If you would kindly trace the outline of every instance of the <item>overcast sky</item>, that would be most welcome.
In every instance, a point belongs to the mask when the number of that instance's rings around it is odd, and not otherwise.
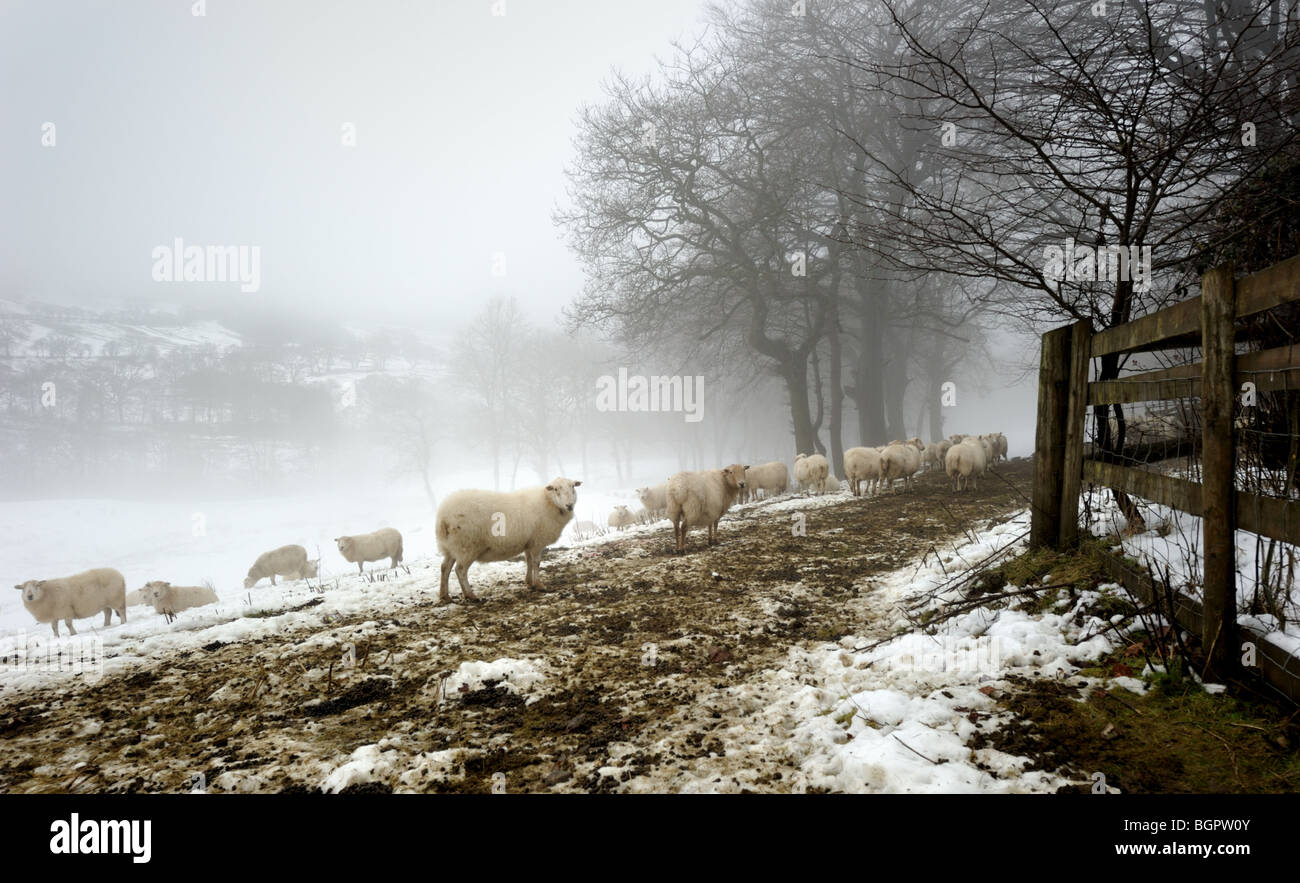
[[[562,196],[576,110],[598,97],[600,84],[614,66],[630,73],[646,72],[673,39],[700,28],[703,0],[505,0],[506,15],[494,17],[492,0],[273,0],[206,0],[206,17],[192,16],[192,0],[37,0],[0,2],[0,295],[103,305],[124,297],[257,299],[278,307],[327,315],[456,318],[495,292],[513,293],[537,319],[552,316],[581,285],[581,273],[550,219]],[[166,284],[152,281],[152,250],[180,236],[187,244],[259,246],[262,288],[243,294],[234,283]],[[344,124],[355,126],[355,148],[342,146]],[[42,145],[44,123],[54,123],[54,147]],[[495,253],[504,253],[505,277],[492,275]]]

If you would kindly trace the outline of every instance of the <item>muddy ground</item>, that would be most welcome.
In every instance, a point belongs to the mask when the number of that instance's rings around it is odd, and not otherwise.
[[[718,734],[743,728],[746,710],[727,699],[724,689],[779,668],[791,646],[834,642],[844,635],[888,635],[885,601],[873,598],[873,579],[1025,507],[1033,467],[1023,459],[1004,464],[974,492],[955,494],[941,475],[920,475],[913,492],[862,500],[843,494],[834,506],[806,508],[806,537],[792,534],[793,513],[761,504],[728,515],[717,547],[706,550],[702,531],[691,534],[687,556],[673,556],[671,529],[548,553],[542,569],[551,591],[533,594],[522,587],[523,563],[503,569],[503,579],[491,583],[475,568],[470,575],[485,604],[437,606],[437,562],[414,562],[413,573],[427,584],[427,601],[393,608],[387,616],[323,617],[313,628],[303,623],[253,643],[210,643],[91,684],[0,694],[0,791],[169,792],[188,790],[199,774],[210,791],[315,791],[357,748],[378,743],[374,763],[397,765],[353,790],[484,791],[497,787],[510,791],[672,791],[686,780],[727,781],[737,790],[788,791],[799,759],[723,746]],[[499,683],[442,696],[443,676],[467,660],[533,659],[546,679],[522,695]],[[356,667],[339,666],[337,645],[346,640],[356,643]]]

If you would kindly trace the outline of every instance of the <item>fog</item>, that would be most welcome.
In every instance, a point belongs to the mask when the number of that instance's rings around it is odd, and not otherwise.
[[[444,495],[462,486],[516,488],[564,474],[585,480],[580,515],[601,524],[610,506],[676,471],[826,452],[837,475],[844,447],[958,432],[1005,431],[1014,457],[1031,450],[1036,337],[990,310],[965,320],[962,306],[990,295],[958,280],[879,267],[862,272],[904,306],[877,321],[846,314],[821,326],[801,353],[808,407],[792,412],[791,374],[747,344],[745,309],[718,302],[735,326],[703,332],[723,289],[679,285],[688,305],[661,313],[607,310],[613,285],[627,298],[653,268],[617,268],[589,233],[602,199],[625,185],[586,177],[600,158],[598,113],[617,105],[620,83],[664,83],[685,46],[719,32],[720,21],[694,0],[621,3],[508,1],[503,16],[488,1],[449,4],[11,3],[0,38],[0,77],[17,85],[0,95],[0,332],[6,578],[106,564],[136,568],[130,579],[183,564],[193,578],[231,579],[259,542],[312,542],[390,522],[419,531]],[[599,401],[601,381],[620,375],[687,382],[696,402]],[[809,330],[797,311],[772,315],[767,333],[798,348]],[[905,307],[921,300],[946,313],[933,328]],[[869,421],[858,408],[864,383],[883,391]],[[873,321],[880,322],[879,353],[854,350]],[[713,268],[729,292],[752,282]],[[931,346],[948,346],[937,367],[924,361]],[[831,361],[842,361],[841,391],[832,389]]]

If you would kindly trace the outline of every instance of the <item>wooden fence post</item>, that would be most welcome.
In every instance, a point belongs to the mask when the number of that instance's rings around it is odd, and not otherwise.
[[[1234,482],[1235,460],[1233,415],[1235,402],[1234,357],[1235,284],[1231,265],[1211,269],[1201,280],[1202,301],[1201,308],[1203,357],[1201,399],[1203,412],[1202,445],[1203,599],[1204,614],[1202,640],[1209,670],[1225,677],[1235,669],[1238,652],[1236,629],[1236,567]]]
[[[1061,526],[1062,474],[1064,465],[1066,414],[1068,405],[1070,361],[1071,325],[1046,332],[1042,337],[1033,480],[1030,544],[1032,548],[1054,547],[1059,543]]]
[[[1079,538],[1078,512],[1082,477],[1083,443],[1086,418],[1092,327],[1091,320],[1081,320],[1070,327],[1070,336],[1067,383],[1068,397],[1065,413],[1060,498],[1058,549],[1068,549],[1077,546]]]

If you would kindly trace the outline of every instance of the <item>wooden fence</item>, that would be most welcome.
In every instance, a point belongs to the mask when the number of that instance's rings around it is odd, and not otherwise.
[[[1202,517],[1203,591],[1200,636],[1216,670],[1231,668],[1237,645],[1235,532],[1238,528],[1300,546],[1300,502],[1235,490],[1236,443],[1233,420],[1236,395],[1246,382],[1254,383],[1256,392],[1300,388],[1300,346],[1294,345],[1235,355],[1235,344],[1242,338],[1236,321],[1300,299],[1300,255],[1244,278],[1235,280],[1231,267],[1216,267],[1201,278],[1201,295],[1096,334],[1087,320],[1043,334],[1036,436],[1031,541],[1036,547],[1070,548],[1078,543],[1080,492],[1085,481]],[[1197,446],[1202,457],[1200,483],[1110,462],[1084,458],[1084,431],[1088,406],[1156,401],[1183,397],[1199,397],[1202,424]],[[1198,346],[1203,350],[1200,362],[1098,382],[1089,382],[1090,360],[1111,354],[1150,352]]]

